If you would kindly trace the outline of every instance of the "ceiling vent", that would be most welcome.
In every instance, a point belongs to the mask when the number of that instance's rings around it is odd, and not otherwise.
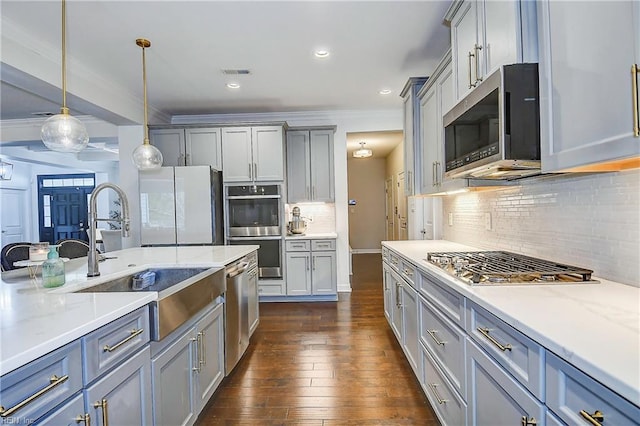
[[[55,115],[55,113],[51,112],[35,112],[31,114],[34,116],[45,117],[49,117]]]
[[[223,69],[222,72],[226,75],[248,75],[250,74],[250,70],[246,69]]]

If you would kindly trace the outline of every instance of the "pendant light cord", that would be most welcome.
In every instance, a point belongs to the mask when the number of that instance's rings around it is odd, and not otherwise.
[[[62,0],[62,38],[61,36],[62,44],[62,96],[63,94],[61,112],[63,114],[68,114],[69,111],[66,105],[66,0]]]
[[[145,48],[143,44],[142,49],[143,73],[143,92],[144,114],[144,128],[145,134],[143,142],[146,146],[150,143],[149,139],[148,130],[148,125],[147,102],[147,93],[146,70],[146,65]]]

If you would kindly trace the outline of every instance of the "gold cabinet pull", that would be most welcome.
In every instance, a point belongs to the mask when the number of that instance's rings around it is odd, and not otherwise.
[[[527,416],[522,416],[521,421],[521,426],[533,426],[537,425],[537,423],[536,419],[532,417],[530,420]]]
[[[478,82],[481,82],[483,79],[481,75],[479,75],[479,69],[480,63],[479,59],[480,53],[479,51],[482,50],[482,46],[477,44],[474,45],[475,57],[475,61],[476,65],[475,70],[475,78],[476,80],[474,84],[474,87],[476,87]]]
[[[474,87],[474,85],[472,82],[471,72],[472,58],[475,55],[471,52],[468,52],[468,76],[469,84],[468,88],[470,89]]]
[[[508,350],[511,351],[512,349],[512,345],[510,344],[503,345],[497,341],[494,337],[489,334],[490,332],[489,328],[486,328],[478,327],[477,330],[479,332],[484,336],[492,343],[499,348],[503,352]]]
[[[632,84],[633,115],[634,137],[640,137],[640,118],[638,98],[638,88],[637,79],[640,72],[640,68],[637,64],[633,64],[631,68]]]
[[[111,352],[117,349],[121,346],[137,336],[144,332],[144,329],[134,329],[130,331],[130,335],[121,341],[112,346],[106,345],[103,347],[103,351],[106,352]]]
[[[91,426],[90,414],[86,413],[83,415],[79,415],[74,419],[76,423],[81,423],[82,421],[85,425],[86,426]]]
[[[100,408],[102,412],[103,422],[103,426],[109,426],[108,415],[108,404],[106,399],[102,399],[101,401],[98,401],[93,404],[94,409],[95,408]]]
[[[51,390],[60,384],[68,380],[69,376],[65,375],[60,377],[53,375],[49,380],[50,384],[38,391],[34,394],[25,399],[9,409],[5,409],[4,407],[0,406],[0,417],[6,417],[10,416],[17,411]]]
[[[596,410],[593,414],[589,414],[587,411],[583,410],[582,409],[579,413],[582,417],[588,421],[591,425],[596,426],[603,426],[601,425],[604,421],[604,416],[602,412],[598,410]]]
[[[444,346],[446,342],[441,341],[436,337],[435,333],[437,333],[437,330],[433,329],[435,330],[427,330],[427,332],[436,343],[438,345],[442,345]]]
[[[446,404],[447,400],[442,398],[441,397],[438,392],[437,389],[438,384],[433,383],[428,383],[428,385],[436,399],[439,405],[440,404]]]

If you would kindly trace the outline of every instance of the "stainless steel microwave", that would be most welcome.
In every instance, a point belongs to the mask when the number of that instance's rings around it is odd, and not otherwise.
[[[540,173],[540,125],[538,63],[504,65],[490,75],[467,96],[452,108],[444,117],[445,135],[444,140],[445,162],[445,178],[513,179]]]

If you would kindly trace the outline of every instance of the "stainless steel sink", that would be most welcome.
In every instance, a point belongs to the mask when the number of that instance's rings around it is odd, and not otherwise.
[[[158,299],[151,303],[151,338],[157,341],[161,340],[184,323],[226,291],[226,280],[224,268],[151,268],[147,270],[111,280],[77,291],[77,293],[118,292],[144,292],[153,291],[158,292]],[[155,271],[155,283],[141,290],[134,289],[134,277],[146,271]]]

